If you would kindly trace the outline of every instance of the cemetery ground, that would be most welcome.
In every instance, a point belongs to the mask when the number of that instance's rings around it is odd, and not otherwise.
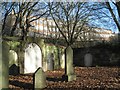
[[[72,90],[120,90],[120,67],[74,67],[77,78],[75,81],[66,82],[62,77],[64,74],[64,69],[57,70],[51,71],[47,71],[45,72],[46,76],[46,80],[47,84],[46,88],[42,90],[69,90],[67,89]],[[33,74],[21,74],[23,75],[19,75],[13,76],[14,75],[9,75],[9,88],[13,90],[32,90],[33,86]]]

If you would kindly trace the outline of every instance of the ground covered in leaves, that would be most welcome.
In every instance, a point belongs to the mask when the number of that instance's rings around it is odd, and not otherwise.
[[[64,70],[60,69],[62,70],[49,71],[45,72],[47,77],[47,81],[46,79],[47,84],[46,88],[43,90],[62,90],[60,89],[65,90],[87,90],[85,89],[94,90],[120,90],[120,67],[87,67],[89,68],[85,67],[75,67],[75,71],[77,78],[77,80],[68,82],[64,81],[65,80],[61,77],[64,75]],[[25,75],[16,75],[18,76],[9,75],[9,87],[10,89],[25,90],[25,89],[28,90],[32,90],[33,86],[33,75],[31,74],[27,74]]]

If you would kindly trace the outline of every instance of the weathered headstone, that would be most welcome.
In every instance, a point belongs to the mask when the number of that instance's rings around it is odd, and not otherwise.
[[[9,69],[9,75],[18,75],[19,73],[19,67],[15,64],[14,64],[10,66]]]
[[[66,48],[66,69],[67,81],[77,80],[76,79],[76,77],[73,66],[73,51],[71,47],[69,46],[70,47]]]
[[[3,41],[2,44],[0,41],[0,50],[3,50],[1,52],[1,56],[2,56],[0,60],[1,61],[0,64],[0,75],[1,73],[0,78],[0,90],[4,89],[8,89],[9,83],[9,67],[8,69],[9,65],[9,61],[8,63],[9,59],[9,48],[6,42]]]
[[[50,53],[48,56],[47,66],[47,70],[54,70],[54,57],[53,53]]]
[[[86,55],[85,53],[84,60],[84,64],[87,68],[88,67],[92,66],[92,58],[93,60],[91,53],[87,53]]]
[[[34,90],[37,90],[42,89],[46,87],[46,76],[42,68],[40,67],[39,67],[34,74],[33,79]]]

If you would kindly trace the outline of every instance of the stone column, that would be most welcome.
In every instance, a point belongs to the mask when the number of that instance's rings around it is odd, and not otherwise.
[[[9,47],[6,42],[3,41],[2,44],[0,41],[0,51],[1,49],[0,58],[0,75],[1,73],[0,78],[0,90],[3,89],[8,89],[9,85]]]
[[[20,74],[24,74],[24,56],[25,52],[23,51],[19,51],[19,57],[18,62],[19,64],[18,65],[20,69]]]
[[[71,47],[70,46],[66,48],[65,53],[65,72],[66,76],[65,74],[67,81],[71,81],[76,80],[76,76],[74,71],[73,62],[73,51]]]

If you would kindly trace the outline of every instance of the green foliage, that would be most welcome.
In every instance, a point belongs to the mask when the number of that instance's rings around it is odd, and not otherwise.
[[[8,44],[10,47],[10,49],[14,49],[18,47],[20,44],[20,42],[13,41],[9,41]]]

